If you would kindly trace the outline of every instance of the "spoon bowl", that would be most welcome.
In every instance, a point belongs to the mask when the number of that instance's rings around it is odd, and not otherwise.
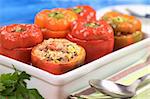
[[[104,94],[108,93],[106,94],[114,97],[123,98],[127,98],[131,97],[135,95],[135,92],[133,91],[127,90],[130,88],[127,86],[116,83],[113,82],[108,80],[100,80],[96,79],[94,80],[95,79],[89,81],[89,82],[91,86],[92,87],[93,87],[97,90],[103,93]]]
[[[128,86],[117,83],[107,80],[102,80],[94,79],[89,81],[90,86],[94,88],[98,91],[104,94],[117,98],[128,98],[133,97],[136,93],[137,87],[141,84],[146,80],[150,80],[150,74],[148,74],[144,76],[139,78],[134,82],[130,85],[128,85]]]

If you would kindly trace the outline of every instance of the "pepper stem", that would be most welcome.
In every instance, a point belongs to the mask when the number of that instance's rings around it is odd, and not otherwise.
[[[95,28],[99,26],[99,24],[95,23],[89,23],[85,24],[85,27],[90,27]]]
[[[25,31],[25,30],[19,27],[18,27],[13,31],[11,32],[21,32]]]
[[[48,16],[51,17],[58,19],[60,19],[64,17],[64,16],[65,15],[60,12],[51,12],[53,13],[49,13]]]
[[[81,8],[74,8],[72,9],[73,11],[74,12],[78,14],[82,12],[84,10]]]
[[[127,20],[127,19],[119,16],[117,17],[115,17],[111,20],[114,22],[126,22]]]

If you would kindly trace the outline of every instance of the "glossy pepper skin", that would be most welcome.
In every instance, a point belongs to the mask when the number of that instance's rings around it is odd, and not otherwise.
[[[141,24],[140,20],[139,20],[133,16],[131,16],[123,14],[116,12],[107,12],[102,18],[108,22],[113,28],[115,33],[114,36],[115,34],[115,45],[114,50],[116,50],[127,46],[139,41],[143,39],[143,32],[141,32]]]
[[[32,48],[21,48],[11,49],[7,49],[2,47],[0,43],[0,54],[6,56],[10,58],[12,58],[19,61],[29,64],[31,63],[31,52]]]
[[[143,39],[143,34],[144,36],[143,32],[139,31],[136,32],[131,34],[119,36],[115,36],[114,39],[115,37],[115,43],[114,50],[116,50],[127,46],[137,42]]]
[[[14,24],[6,26],[5,26],[1,28],[0,36],[1,40],[1,46],[7,49],[23,48],[26,48],[34,46],[43,41],[43,36],[41,31],[38,27],[38,26],[31,24]]]
[[[31,53],[32,47],[39,43],[41,43],[43,40],[43,36],[41,31],[38,27],[38,26],[31,24],[13,24],[11,25],[5,26],[0,28],[0,54],[17,60],[28,64],[31,62]]]
[[[39,68],[55,75],[58,75],[63,74],[69,71],[78,67],[83,64],[84,64],[86,52],[85,52],[84,48],[82,48],[81,46],[77,46],[80,48],[80,52],[79,52],[78,56],[77,56],[71,60],[67,62],[64,63],[60,62],[56,62],[56,63],[52,61],[49,61],[40,56],[36,54],[37,52],[36,50],[40,48],[44,45],[44,41],[43,43],[39,44],[33,48],[31,54],[31,58],[33,66],[35,66]],[[53,47],[55,49],[54,45],[51,45],[50,43],[49,47]],[[64,42],[62,39],[62,43]]]
[[[73,12],[72,11],[61,8],[54,8],[56,9],[48,10],[43,10],[36,15],[34,23],[38,25],[42,30],[44,37],[45,38],[47,39],[51,37],[62,38],[66,36],[66,33],[70,32],[72,22],[76,20],[77,19],[77,15]]]
[[[38,67],[39,68],[55,75],[60,75],[65,73],[69,71],[78,67],[77,65],[78,61],[81,65],[82,64],[84,63],[84,58],[82,57],[77,58],[82,60],[79,60],[81,61],[75,60],[65,64],[58,64],[50,62],[43,60],[42,60],[38,57],[33,54],[35,53],[32,53],[31,59],[34,66]]]
[[[139,21],[136,17],[127,15],[126,14],[122,14],[117,12],[109,12],[105,14],[104,13],[103,19],[105,20],[112,25],[115,31],[116,32],[131,33],[138,31],[141,31],[141,24],[140,19]]]
[[[69,39],[69,40],[78,44],[85,48],[86,52],[87,52],[86,59],[86,63],[90,62],[103,56],[111,52],[112,52],[114,44],[114,35],[112,27],[106,22],[102,20],[98,21],[88,21],[90,22],[84,21],[76,22],[73,27],[72,32],[67,35],[67,39]]]
[[[78,18],[78,19],[83,20],[89,21],[92,20],[96,20],[96,12],[91,6],[85,5],[80,5],[72,8],[68,8],[77,14]]]

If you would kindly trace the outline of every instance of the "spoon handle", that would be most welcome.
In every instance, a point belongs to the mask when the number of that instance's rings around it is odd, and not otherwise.
[[[148,75],[145,75],[139,78],[140,81],[141,79],[141,83],[142,82],[146,80],[150,80],[150,74],[146,74]]]
[[[139,88],[143,87],[143,86],[148,84],[150,81],[150,74],[148,74],[144,76],[139,78],[140,81],[141,79],[141,84],[140,82],[139,86],[136,87]]]
[[[148,75],[145,75],[139,78],[131,85],[134,91],[135,88],[135,90],[139,87],[145,84],[146,80],[147,81],[149,82],[150,78],[150,74],[146,74]]]

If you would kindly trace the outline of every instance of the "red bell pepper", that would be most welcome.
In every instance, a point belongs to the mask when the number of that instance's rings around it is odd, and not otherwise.
[[[86,55],[86,61],[87,63],[99,58],[111,52],[112,52],[114,44],[114,36],[112,27],[104,21],[100,20],[102,21],[80,21],[75,23],[77,24],[74,24],[74,26],[72,30],[72,32],[67,35],[67,39],[69,39],[69,40],[78,44],[85,48],[87,54]]]
[[[26,63],[28,63],[28,65],[31,61],[31,53],[32,47],[43,41],[43,35],[41,31],[38,27],[39,26],[37,26],[33,24],[11,24],[13,25],[5,26],[0,28],[0,54],[20,61]]]
[[[38,44],[39,42],[40,44],[43,40],[43,36],[41,31],[36,25],[28,24],[13,24],[11,25],[2,27],[1,30],[0,34],[1,38],[1,46],[7,49],[23,48],[26,48],[31,47]]]

